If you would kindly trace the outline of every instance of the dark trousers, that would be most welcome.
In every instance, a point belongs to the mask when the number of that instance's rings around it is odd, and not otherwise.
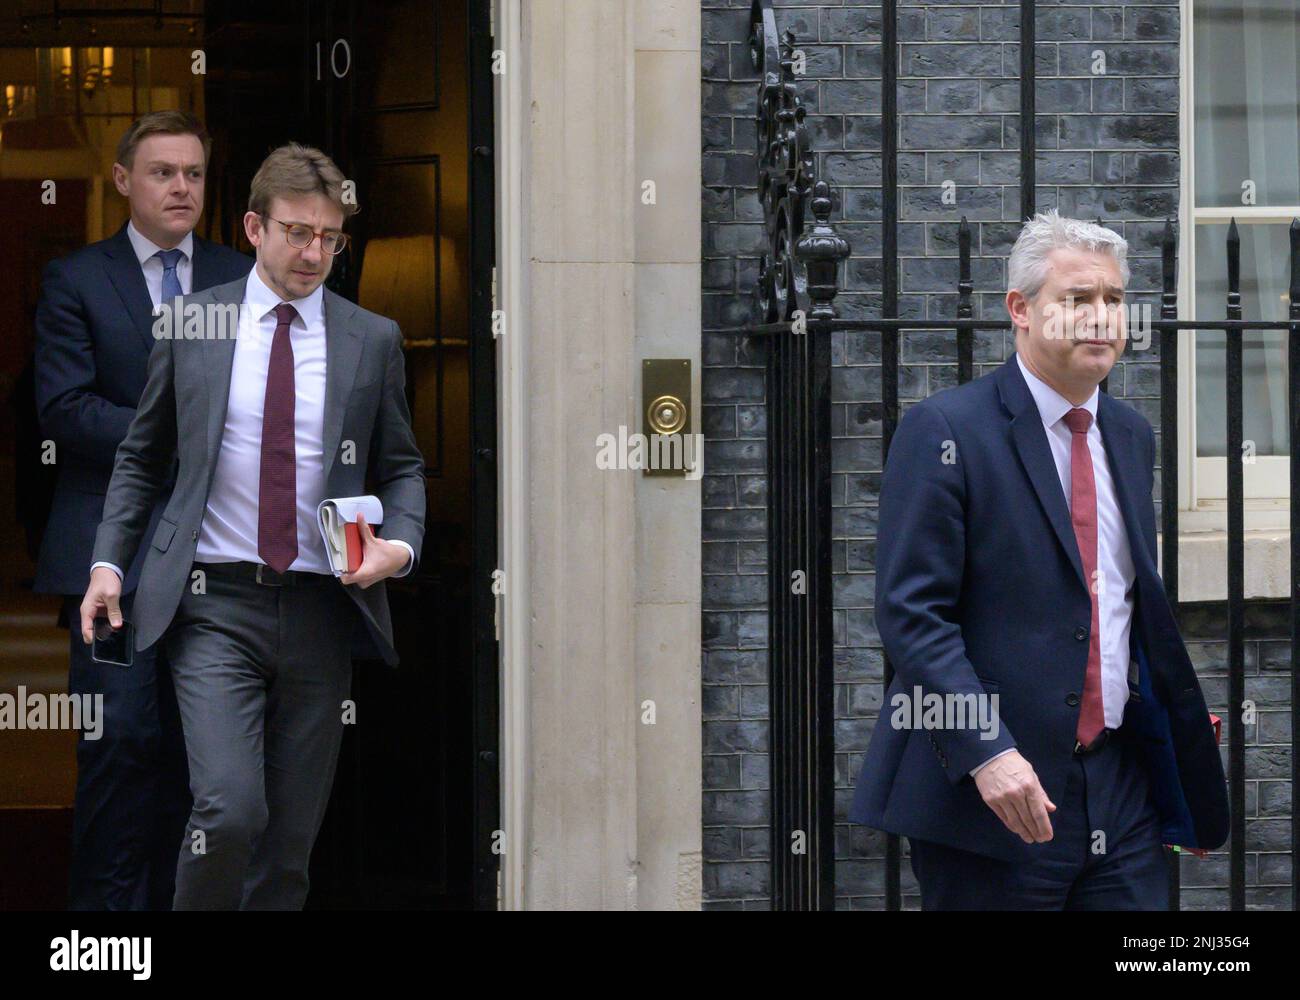
[[[68,904],[69,910],[168,910],[172,906],[177,852],[191,805],[181,727],[168,664],[159,643],[135,654],[130,668],[92,661],[91,647],[81,640],[79,613],[82,596],[65,596],[63,614],[70,628],[70,694],[103,694],[103,724],[100,739],[93,740],[80,733],[76,749],[77,767]],[[123,617],[130,622],[134,592],[122,598]]]
[[[924,910],[1167,910],[1167,866],[1156,813],[1150,799],[1147,775],[1127,731],[1121,726],[1099,751],[1073,756],[1062,800],[1050,817],[1054,839],[1031,847],[1032,860],[1015,864],[928,841],[909,838],[912,868],[920,885]]]
[[[343,732],[345,704],[351,689],[351,635],[360,615],[337,579],[318,575],[308,582],[271,585],[219,573],[220,564],[194,563],[194,569],[204,571],[205,594],[188,585],[165,638],[184,730],[194,804],[180,850],[174,904],[176,909],[302,909],[307,895],[310,854],[329,800]]]

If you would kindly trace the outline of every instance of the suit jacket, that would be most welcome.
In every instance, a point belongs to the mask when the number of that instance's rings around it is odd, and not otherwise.
[[[150,356],[147,380],[138,410],[118,451],[91,560],[123,565],[134,557],[146,533],[148,505],[162,484],[175,455],[179,461],[177,484],[151,537],[135,602],[136,644],[140,650],[157,640],[169,627],[190,574],[223,435],[236,339],[231,335],[223,339],[160,339]],[[423,537],[425,510],[424,462],[412,432],[406,396],[402,336],[395,322],[367,311],[325,288],[326,386],[323,419],[323,453],[326,457],[325,497],[364,495],[370,474],[386,515],[375,533],[386,539],[407,541],[415,554],[411,572],[415,573]],[[397,666],[385,580],[364,589],[355,584],[344,587],[359,609],[374,650],[390,665]],[[240,305],[247,277],[185,297],[183,306]],[[342,462],[339,455],[343,441],[355,443],[354,461]]]
[[[148,360],[155,341],[151,334],[153,304],[124,223],[116,234],[50,263],[45,270],[35,320],[34,374],[36,403],[42,434],[55,442],[58,477],[37,563],[34,592],[83,595],[87,586],[93,546],[117,449],[125,437],[145,383]],[[193,240],[192,291],[197,291],[247,275],[253,263],[247,256],[195,236]],[[137,559],[125,571],[123,594],[135,589],[143,560]],[[171,485],[170,481],[152,515],[155,523]]]
[[[983,801],[969,771],[998,751],[1015,745],[1032,766],[1049,798],[1059,806],[1070,769],[1089,649],[1091,599],[1064,494],[1037,406],[1013,355],[996,372],[930,397],[908,409],[892,442],[881,487],[876,564],[876,620],[884,647],[896,669],[860,770],[849,820],[1009,861],[1024,860],[1034,848],[1009,831]],[[1228,838],[1228,807],[1222,762],[1203,696],[1157,572],[1154,504],[1155,433],[1143,415],[1100,392],[1097,416],[1135,568],[1131,649],[1138,668],[1132,671],[1123,727],[1135,731],[1166,843],[1212,850]],[[999,731],[996,739],[982,739],[978,727],[924,729],[890,725],[894,696],[918,685],[927,693],[998,694]],[[956,461],[942,462],[945,446]]]

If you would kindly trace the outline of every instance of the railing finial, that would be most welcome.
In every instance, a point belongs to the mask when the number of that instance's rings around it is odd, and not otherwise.
[[[800,236],[795,246],[796,256],[807,264],[807,293],[812,302],[809,319],[828,320],[834,318],[833,300],[839,290],[837,281],[839,261],[849,255],[850,249],[848,242],[836,233],[829,220],[832,207],[829,184],[819,179],[814,186],[811,206],[815,221],[811,229]]]

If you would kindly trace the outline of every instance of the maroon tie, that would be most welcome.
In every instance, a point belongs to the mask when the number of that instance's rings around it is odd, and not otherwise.
[[[1075,407],[1065,414],[1064,419],[1072,433],[1071,464],[1071,518],[1091,597],[1091,621],[1089,649],[1082,702],[1075,739],[1085,746],[1090,745],[1102,731],[1105,724],[1101,682],[1098,576],[1097,572],[1098,546],[1097,501],[1093,464],[1086,436],[1093,417],[1087,409]]]
[[[290,325],[297,312],[290,304],[283,303],[275,307],[277,322],[268,365],[262,424],[259,491],[258,554],[267,565],[277,572],[284,572],[297,556],[296,513],[295,389],[293,352],[290,339]]]

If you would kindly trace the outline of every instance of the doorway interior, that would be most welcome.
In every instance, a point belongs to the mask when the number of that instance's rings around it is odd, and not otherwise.
[[[355,183],[361,211],[350,221],[353,241],[328,280],[332,290],[400,323],[405,339],[407,389],[415,432],[426,461],[427,529],[417,574],[387,583],[401,665],[395,672],[376,661],[357,661],[353,692],[358,723],[347,730],[330,807],[314,854],[309,908],[495,909],[498,877],[493,832],[499,829],[498,664],[491,582],[497,562],[496,358],[491,330],[493,242],[493,95],[489,0],[297,0],[276,4],[207,0],[156,25],[152,15],[44,19],[37,3],[24,5],[26,18],[0,14],[0,92],[8,98],[0,124],[0,199],[10,220],[32,214],[25,241],[5,241],[0,276],[14,286],[0,305],[12,313],[0,374],[10,405],[0,416],[11,424],[0,458],[0,529],[14,557],[0,573],[8,611],[0,622],[0,691],[34,679],[51,691],[67,690],[66,634],[54,628],[58,599],[29,593],[50,487],[48,471],[32,460],[40,446],[29,394],[32,320],[41,271],[47,261],[114,232],[126,220],[126,205],[105,182],[117,139],[136,114],[176,106],[198,113],[214,138],[200,234],[249,253],[240,224],[252,175],[268,150],[290,139],[321,147]],[[0,908],[61,907],[75,763],[75,734],[0,733],[0,757],[20,763],[0,787],[0,857],[40,860],[0,877],[10,888]],[[55,154],[62,170],[58,213],[31,210]]]

